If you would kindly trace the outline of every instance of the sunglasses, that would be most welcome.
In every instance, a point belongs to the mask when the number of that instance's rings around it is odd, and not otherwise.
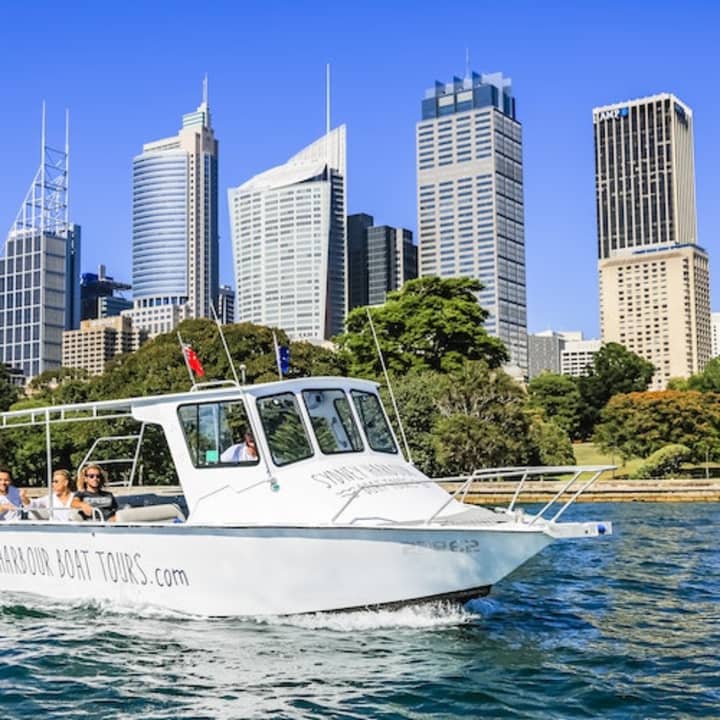
[[[102,476],[100,474],[94,473],[86,473],[85,476],[85,478],[89,479],[96,478],[94,479],[98,479]]]

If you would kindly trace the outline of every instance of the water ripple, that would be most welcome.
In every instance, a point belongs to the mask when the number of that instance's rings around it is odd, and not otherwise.
[[[440,604],[383,611],[309,615],[287,618],[213,620],[152,610],[90,603],[66,604],[4,593],[0,602],[0,704],[3,718],[239,718],[419,719],[424,718],[711,718],[720,716],[720,554],[717,534],[720,518],[718,505],[642,505],[583,505],[571,509],[576,520],[602,516],[615,522],[616,535],[606,540],[555,544],[494,589],[492,595],[461,607]]]

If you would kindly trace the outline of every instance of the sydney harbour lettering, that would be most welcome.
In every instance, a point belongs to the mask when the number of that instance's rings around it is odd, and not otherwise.
[[[190,586],[190,581],[185,570],[180,568],[149,568],[143,560],[141,552],[131,553],[116,551],[106,551],[75,548],[57,548],[50,550],[43,546],[0,545],[0,575],[19,575],[54,578],[66,581],[85,582],[103,582],[111,584],[118,584],[143,586],[154,585],[164,588]]]
[[[417,477],[413,472],[404,466],[373,463],[373,464],[345,466],[322,472],[316,473],[311,476],[314,481],[319,482],[329,489],[335,489],[338,495],[345,496],[352,494],[361,487],[367,488],[369,492],[378,492],[389,487],[397,486],[401,487],[407,482],[408,487]]]

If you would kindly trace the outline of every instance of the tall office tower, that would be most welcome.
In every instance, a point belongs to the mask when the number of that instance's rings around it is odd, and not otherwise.
[[[218,144],[211,125],[206,79],[204,85],[202,102],[196,111],[184,115],[182,128],[176,136],[143,145],[143,153],[133,159],[133,267],[134,309],[124,314],[131,315],[136,327],[145,328],[154,334],[170,330],[178,321],[188,317],[212,317],[211,304],[217,303],[218,287]]]
[[[421,276],[459,277],[464,276],[480,279],[484,287],[478,296],[479,303],[490,313],[485,328],[506,343],[512,362],[525,374],[528,368],[521,124],[517,120],[511,82],[500,73],[484,75],[473,73],[462,79],[456,77],[449,84],[436,83],[422,101],[422,119],[416,126],[417,141],[419,270]]]
[[[708,254],[697,245],[694,172],[692,110],[673,95],[664,93],[650,97],[596,108],[593,112],[595,151],[601,332],[603,342],[617,342],[653,363],[656,369],[652,384],[655,389],[663,389],[671,377],[687,377],[702,370],[711,355]]]
[[[131,285],[116,281],[111,277],[106,275],[106,265],[100,265],[97,273],[82,273],[80,285],[81,320],[93,319],[116,316],[120,315],[121,311],[132,308],[132,302],[114,294],[119,291],[131,290]]]
[[[66,115],[65,145],[63,150],[54,149],[46,143],[45,110],[43,106],[41,153],[40,166],[8,235],[3,255],[0,259],[0,362],[19,370],[28,380],[46,370],[61,367],[63,331],[78,327],[80,310],[79,277],[81,238],[80,227],[69,222],[67,195],[69,163],[68,119]]]
[[[293,157],[286,163],[258,175],[228,193],[237,289],[236,300],[236,320],[283,328],[293,340],[325,340],[342,331],[346,308],[346,128],[342,125],[328,133]]]
[[[374,217],[365,213],[358,213],[347,216],[348,300],[348,310],[368,305],[368,268],[367,245],[367,230],[374,225]]]
[[[367,229],[367,266],[368,288],[368,304],[373,305],[384,304],[388,292],[400,289],[406,281],[418,277],[417,256],[417,247],[413,244],[412,231],[405,229],[386,226],[374,226]]]
[[[220,285],[219,290],[217,316],[221,324],[233,324],[235,321],[235,292],[229,285]]]

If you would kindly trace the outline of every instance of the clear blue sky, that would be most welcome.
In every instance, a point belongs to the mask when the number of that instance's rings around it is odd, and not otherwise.
[[[501,71],[512,79],[523,129],[529,331],[581,328],[590,337],[598,334],[592,107],[665,91],[673,92],[694,109],[699,243],[710,251],[711,273],[720,266],[720,39],[720,6],[709,2],[523,2],[376,2],[295,2],[51,3],[5,2],[0,10],[0,79],[4,100],[0,123],[0,238],[9,229],[39,162],[41,101],[48,102],[50,138],[62,142],[64,108],[71,110],[71,215],[83,228],[83,270],[92,272],[101,261],[116,279],[131,281],[131,162],[143,143],[177,133],[182,116],[200,103],[203,74],[209,73],[211,112],[220,147],[221,280],[234,286],[226,190],[281,162],[324,133],[324,64],[332,64],[332,120],[348,126],[348,211],[373,213],[378,223],[416,227],[414,130],[425,88],[464,72],[466,47],[476,72]],[[720,278],[712,283],[713,309],[720,309]]]

